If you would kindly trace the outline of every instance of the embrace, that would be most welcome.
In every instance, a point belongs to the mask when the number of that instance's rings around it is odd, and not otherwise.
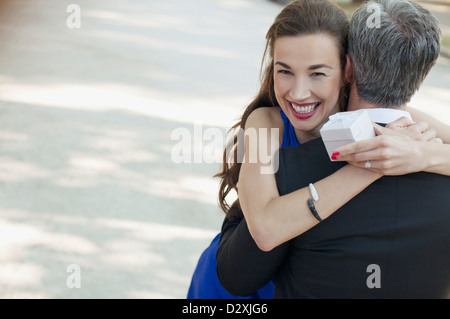
[[[261,174],[264,161],[248,159],[249,154],[258,154],[259,143],[246,143],[245,139],[232,138],[224,153],[226,157],[222,169],[217,175],[220,179],[219,202],[226,215],[221,230],[201,256],[191,282],[187,298],[450,298],[450,127],[424,113],[408,107],[409,102],[435,64],[440,52],[441,33],[436,18],[427,10],[410,0],[375,0],[366,2],[352,15],[350,22],[340,7],[327,0],[296,0],[284,7],[268,31],[260,91],[232,129],[267,129],[266,142],[276,146],[272,156],[278,158],[277,169],[271,174]],[[367,109],[376,137],[336,148],[330,158],[319,131],[332,114]],[[379,14],[379,26],[369,23],[375,5]],[[230,205],[225,198],[232,191],[237,191],[238,199]],[[244,148],[242,160],[236,157],[239,148]],[[270,135],[272,128],[278,129],[279,134]]]

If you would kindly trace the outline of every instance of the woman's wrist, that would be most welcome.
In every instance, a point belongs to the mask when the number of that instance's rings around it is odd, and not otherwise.
[[[420,143],[421,145],[420,150],[421,154],[418,160],[424,163],[424,167],[421,171],[446,175],[450,175],[450,144],[441,144],[433,142],[427,142],[425,143]]]

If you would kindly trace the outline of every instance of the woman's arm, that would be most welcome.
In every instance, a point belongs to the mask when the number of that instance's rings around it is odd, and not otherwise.
[[[435,173],[443,175],[450,175],[450,144],[442,144],[442,141],[450,141],[450,127],[434,119],[431,124],[421,121],[430,117],[426,116],[417,117],[416,111],[414,111],[412,116],[416,115],[415,120],[421,122],[411,123],[405,117],[390,124],[385,128],[374,125],[378,136],[369,140],[355,142],[336,149],[338,160],[346,161],[357,167],[364,167],[364,163],[369,159],[372,164],[372,171],[385,175],[401,175],[416,172],[423,171]],[[430,126],[434,128],[429,129]]]
[[[424,122],[428,123],[429,127],[433,128],[437,132],[437,136],[442,140],[444,144],[450,144],[450,126],[423,112],[411,107],[407,107],[407,111],[411,114],[412,119],[416,122]]]
[[[444,144],[434,143],[426,143],[422,144],[422,152],[426,157],[425,162],[427,163],[425,168],[422,170],[429,172],[445,175],[450,175],[450,126],[425,113],[414,108],[408,107],[407,110],[416,122],[426,122],[437,132],[437,136],[441,139]]]
[[[281,244],[301,234],[316,225],[318,221],[312,214],[307,204],[307,200],[311,197],[310,190],[306,187],[289,194],[279,197],[275,176],[273,172],[277,169],[276,165],[272,167],[272,174],[268,174],[266,157],[261,156],[261,146],[276,143],[267,149],[279,150],[279,140],[277,136],[272,136],[270,130],[264,129],[272,126],[271,118],[264,109],[257,109],[249,116],[245,129],[256,132],[257,142],[247,141],[245,149],[245,159],[240,172],[238,193],[242,209],[252,236],[259,248],[264,251],[269,251]],[[350,165],[346,165],[335,173],[319,181],[314,184],[321,199],[314,204],[321,218],[325,219],[383,175],[365,169],[361,169]],[[274,160],[277,152],[272,152],[271,155]],[[272,164],[278,162],[272,160]]]

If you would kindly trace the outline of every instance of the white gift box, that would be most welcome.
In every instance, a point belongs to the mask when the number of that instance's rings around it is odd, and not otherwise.
[[[332,153],[338,148],[350,143],[375,137],[375,133],[368,112],[365,110],[356,110],[358,111],[343,112],[337,113],[329,117],[329,121],[325,123],[320,132],[327,151],[331,160]]]

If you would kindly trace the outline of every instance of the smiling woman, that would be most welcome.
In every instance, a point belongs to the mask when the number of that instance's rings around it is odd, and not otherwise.
[[[219,194],[219,203],[230,221],[239,220],[244,212],[251,234],[261,250],[270,250],[276,242],[286,240],[276,235],[279,231],[273,220],[276,211],[288,214],[285,220],[292,220],[292,229],[305,231],[317,224],[317,220],[305,204],[309,196],[309,188],[300,190],[292,196],[280,197],[278,191],[275,179],[277,152],[281,146],[296,146],[318,136],[319,129],[332,113],[337,112],[345,100],[343,74],[346,58],[348,22],[346,14],[338,7],[327,1],[302,0],[293,2],[284,8],[270,28],[266,36],[267,42],[263,59],[266,63],[262,77],[262,83],[259,93],[243,114],[240,122],[233,126],[231,130],[243,129],[257,132],[256,138],[261,143],[251,143],[237,136],[231,139],[224,152],[222,171],[217,176],[221,178]],[[220,286],[216,273],[215,258],[220,237],[218,235],[202,256],[194,276],[188,298],[230,298],[233,297]],[[271,174],[265,174],[262,168],[267,165],[261,156],[252,162],[250,156],[256,154],[261,155],[259,149],[262,145],[271,150],[272,166]],[[273,286],[269,283],[257,291],[247,291],[251,298],[273,298]],[[226,198],[231,191],[238,191],[238,180],[239,184],[238,200],[230,207]],[[239,153],[243,144],[245,149],[244,160],[239,162]],[[326,218],[335,208],[330,206],[326,213],[321,210],[322,218]],[[259,240],[264,237],[273,238],[272,243]],[[268,133],[263,136],[260,132]],[[235,284],[230,280],[230,285]]]
[[[333,84],[336,91],[334,104],[331,108],[343,107],[346,103],[348,87],[344,85],[344,72],[348,42],[347,36],[349,23],[346,13],[337,6],[327,1],[314,1],[304,0],[294,2],[284,8],[276,18],[266,35],[267,42],[262,61],[266,61],[261,78],[261,87],[259,93],[243,114],[240,122],[234,125],[232,129],[241,128],[246,130],[252,127],[277,128],[281,133],[285,128],[284,118],[286,118],[294,145],[298,143],[298,138],[302,139],[299,128],[295,129],[301,122],[294,117],[295,112],[284,99],[279,96],[286,82],[294,90],[288,100],[296,103],[299,107],[303,103],[316,103],[322,100],[311,100],[318,97],[310,96],[308,101],[294,91],[307,91],[309,87],[304,85],[304,78],[308,78],[308,83],[321,83],[330,81],[320,80],[320,73],[333,75]],[[241,168],[241,163],[226,161],[227,151],[231,149],[239,150],[240,141],[231,140],[224,153],[224,163],[221,172],[216,175],[222,179],[219,192],[219,204],[229,218],[232,211],[226,199],[227,195],[233,190],[237,191],[237,184]],[[247,123],[251,117],[259,117],[266,118],[266,122]],[[330,71],[326,68],[316,69],[323,64],[332,67]],[[282,112],[280,117],[280,106],[283,111],[290,109],[287,113]],[[333,103],[330,95],[327,105]],[[279,134],[281,143],[285,134]],[[290,124],[289,120],[295,120],[296,124]],[[276,74],[274,70],[281,71],[281,74]],[[317,132],[312,133],[317,138]],[[271,136],[266,136],[269,141]],[[259,152],[250,152],[254,154]]]
[[[314,35],[280,37],[275,41],[274,52],[275,65],[274,82],[275,94],[281,108],[288,118],[295,130],[297,139],[300,143],[319,136],[319,131],[315,128],[320,128],[328,118],[330,114],[336,113],[339,109],[338,100],[340,90],[344,85],[339,56],[339,51],[334,38],[325,34],[312,34]]]
[[[447,190],[450,180],[437,175],[419,175],[379,179],[382,173],[373,169],[373,162],[368,162],[361,169],[343,162],[337,164],[330,162],[321,139],[314,139],[323,119],[339,107],[339,90],[343,88],[342,73],[355,85],[360,79],[356,72],[349,72],[356,63],[350,49],[349,64],[339,64],[338,36],[323,31],[339,19],[339,15],[330,21],[310,8],[319,3],[324,6],[320,12],[333,12],[324,1],[295,1],[280,13],[271,29],[278,31],[269,40],[273,77],[273,89],[267,86],[267,95],[275,95],[271,105],[251,110],[245,124],[246,129],[276,126],[281,130],[284,125],[283,146],[288,126],[292,127],[296,138],[302,142],[301,147],[289,147],[280,151],[280,170],[275,177],[258,174],[258,165],[245,161],[238,170],[239,186],[238,198],[223,225],[217,256],[217,274],[224,287],[235,295],[248,295],[275,277],[275,298],[386,298],[412,296],[410,287],[414,286],[424,270],[433,265],[441,268],[424,272],[436,275],[436,285],[426,278],[418,295],[448,297],[448,244],[441,253],[436,250],[447,236],[448,230],[435,237],[437,242],[421,245],[431,238],[429,233],[437,234],[437,224],[433,221],[433,231],[422,231],[427,240],[418,239],[419,235],[409,236],[386,236],[392,228],[394,234],[418,234],[416,228],[426,227],[423,211],[444,211],[450,204],[443,198],[433,198],[436,209],[429,209],[429,196],[422,194],[424,188],[437,195],[433,187]],[[370,67],[363,74],[370,82],[381,76],[393,85],[384,85],[385,89],[410,94],[404,80],[391,81],[401,72],[410,72],[410,80],[420,81],[435,61],[437,28],[429,14],[417,8],[415,3],[405,0],[378,0],[386,10],[384,25],[403,41],[394,41],[384,30],[379,33],[386,42],[374,40],[376,33],[367,32],[367,6],[359,9],[360,19],[353,17],[351,31],[370,34],[370,41],[362,36],[349,37],[351,46],[358,45],[362,47],[358,56],[361,64],[370,66],[375,61],[381,64],[399,51],[409,55],[384,68]],[[436,257],[436,261],[416,267],[417,275],[403,275],[421,248],[424,255]],[[371,263],[377,253],[384,273],[389,272],[391,278],[382,277],[391,286],[378,295],[372,288],[380,288],[380,265]],[[348,109],[361,107],[361,101],[367,101],[352,86]],[[411,54],[412,50],[405,49],[411,39],[428,47],[431,50],[418,49],[422,54]],[[391,54],[381,59],[376,48],[370,47],[375,43],[385,43],[383,50],[390,47]],[[371,83],[366,89],[378,88],[376,92],[388,99],[393,97]],[[412,37],[411,26],[427,39]],[[392,104],[370,102],[373,109]],[[417,56],[427,60],[426,64],[412,63]],[[415,213],[420,221],[408,230]],[[399,269],[395,276],[391,261],[395,260]],[[410,190],[405,190],[410,178],[415,180]],[[412,72],[411,65],[420,66],[421,72]],[[366,54],[369,50],[376,56],[368,59]],[[295,24],[296,20],[305,21],[306,26]],[[387,204],[391,195],[396,205]],[[291,21],[289,13],[298,10]],[[313,25],[317,32],[311,32],[308,25]],[[246,145],[246,152],[251,151],[252,145]],[[415,161],[419,162],[420,155],[413,155]],[[416,144],[404,141],[413,148]],[[389,245],[381,244],[388,238]],[[449,148],[441,148],[443,154]],[[448,216],[439,213],[439,218]],[[386,83],[379,80],[375,84]],[[405,173],[416,173],[412,170]],[[420,188],[416,196],[412,196]],[[404,102],[395,105],[402,106]]]

